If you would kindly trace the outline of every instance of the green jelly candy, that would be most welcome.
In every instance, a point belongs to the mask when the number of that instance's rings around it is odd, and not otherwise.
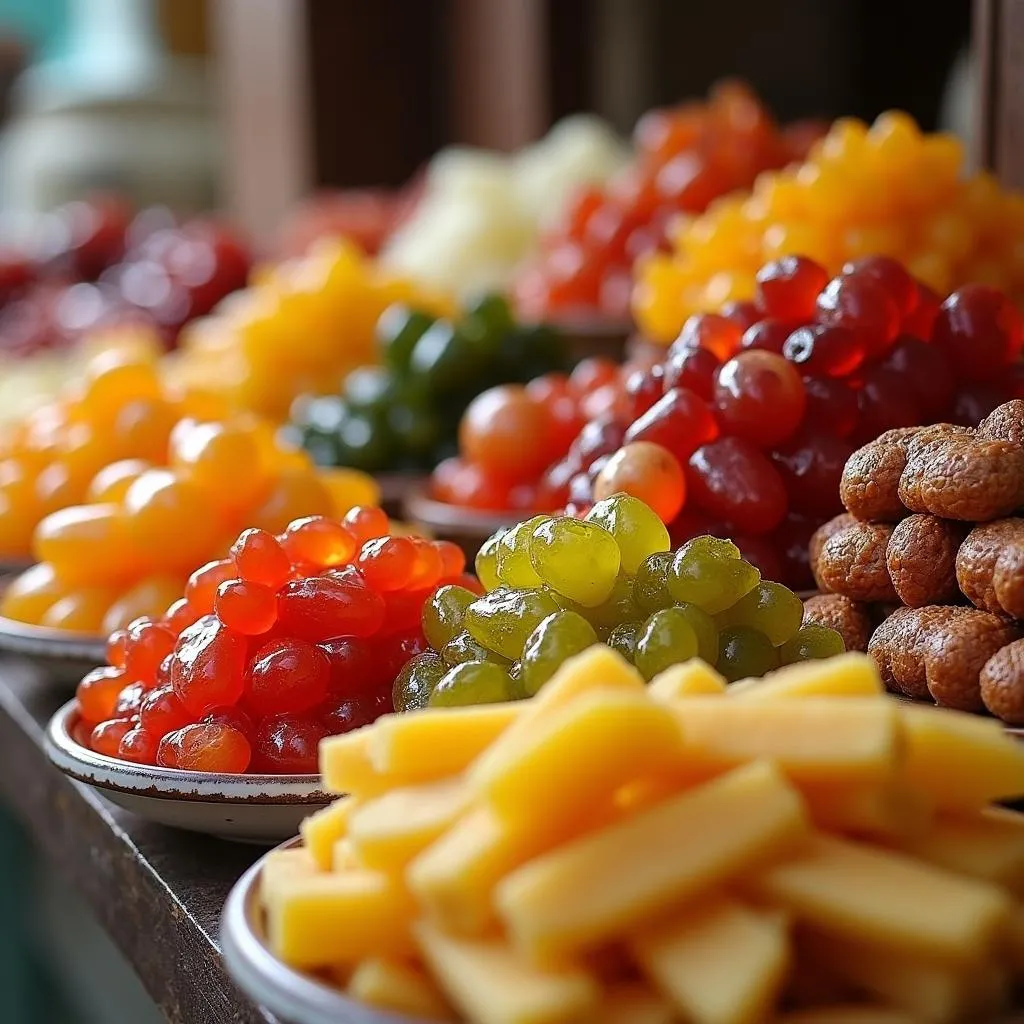
[[[493,590],[501,583],[497,571],[497,547],[505,530],[501,530],[490,536],[481,546],[476,556],[474,564],[476,575],[487,591]]]
[[[601,526],[613,536],[620,550],[622,571],[635,574],[640,567],[652,554],[669,551],[671,544],[668,530],[657,514],[640,499],[624,493],[618,493],[596,503],[586,515],[584,520]]]
[[[774,646],[779,646],[792,638],[800,627],[803,615],[803,604],[799,597],[785,586],[774,582],[762,581],[734,604],[719,614],[718,619],[720,625],[743,625],[752,627],[767,636]]]
[[[491,661],[503,667],[508,666],[509,660],[500,656],[479,642],[464,629],[444,645],[440,652],[443,660],[450,667],[470,661]]]
[[[589,622],[576,612],[561,610],[547,617],[537,626],[527,639],[523,650],[519,680],[527,696],[534,696],[557,670],[566,659],[588,648],[597,642],[597,635]]]
[[[533,530],[552,517],[544,515],[538,515],[515,526],[502,535],[496,549],[496,571],[501,582],[513,587],[524,588],[540,586],[542,581],[533,566],[530,555],[530,548]]]
[[[506,670],[491,662],[469,661],[449,669],[432,690],[428,700],[428,707],[455,707],[508,701],[514,699],[514,687]]]
[[[614,650],[631,663],[634,662],[636,641],[642,626],[641,622],[626,622],[618,625],[610,632],[605,642],[607,646]]]
[[[503,335],[514,328],[515,322],[508,302],[503,295],[495,293],[487,293],[472,301],[466,309],[461,327],[470,335],[480,334],[496,342]]]
[[[767,636],[755,629],[748,626],[730,626],[721,630],[719,636],[719,654],[716,669],[731,683],[744,678],[760,677],[779,667],[780,661],[778,652]]]
[[[397,373],[404,373],[408,370],[410,355],[415,344],[426,330],[433,324],[434,318],[419,310],[411,309],[403,304],[397,303],[387,307],[376,323],[375,334],[378,350],[385,365]]]
[[[801,661],[829,658],[844,653],[845,645],[841,635],[836,631],[828,627],[810,622],[797,630],[795,634],[780,647],[778,651],[782,665],[786,665]]]
[[[636,620],[644,618],[644,613],[636,601],[635,592],[635,577],[621,573],[616,578],[611,592],[605,601],[593,608],[580,608],[581,612],[595,628],[600,636],[606,636],[616,626],[623,622]]]
[[[709,537],[699,537],[685,544],[675,555],[667,581],[668,589],[675,601],[694,603],[710,614],[715,615],[734,604],[756,586],[760,579],[759,571],[738,556],[738,550],[731,542]]]
[[[466,610],[471,603],[477,599],[477,595],[463,587],[455,585],[445,585],[434,591],[429,600],[424,604],[421,618],[424,635],[430,645],[435,651],[439,651],[462,630]]]
[[[671,605],[674,601],[667,587],[667,579],[675,556],[672,551],[654,553],[646,559],[637,570],[635,580],[635,596],[637,604],[648,614]]]
[[[698,654],[698,638],[688,618],[678,608],[666,608],[653,613],[642,626],[636,640],[634,661],[637,668],[647,681],[671,666],[690,660]]]
[[[518,659],[522,653],[527,638],[543,619],[559,610],[549,595],[539,588],[515,590],[496,590],[473,602],[467,609],[464,621],[465,629],[481,644],[510,661]]]
[[[714,618],[698,606],[691,603],[684,602],[674,607],[688,621],[697,638],[698,645],[697,656],[710,666],[714,666],[718,656],[719,644],[719,629]]]
[[[576,520],[570,517],[556,517],[543,523],[534,530],[530,546],[531,561],[539,576],[548,586],[585,607],[595,607],[607,599],[613,590],[620,566],[620,550],[611,534],[597,525]]]
[[[449,670],[449,666],[436,654],[431,651],[416,656],[406,663],[393,684],[392,692],[394,708],[399,712],[418,710],[427,706],[430,695],[440,680]]]

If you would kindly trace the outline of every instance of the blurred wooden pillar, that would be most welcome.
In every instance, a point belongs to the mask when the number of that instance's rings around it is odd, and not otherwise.
[[[1005,186],[1018,189],[1024,188],[1024,0],[974,0],[973,44],[978,66],[977,113],[977,165],[993,170]]]

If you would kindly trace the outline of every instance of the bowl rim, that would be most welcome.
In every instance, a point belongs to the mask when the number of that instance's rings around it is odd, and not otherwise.
[[[320,774],[239,774],[200,772],[137,764],[94,752],[78,743],[70,731],[78,718],[76,699],[72,698],[54,713],[46,727],[46,750],[49,760],[66,775],[80,782],[103,790],[158,799],[247,804],[305,804],[316,806],[328,803],[335,798],[323,791]]]
[[[65,630],[28,623],[5,616],[0,616],[0,649],[16,651],[30,651],[35,654],[44,654],[54,657],[64,657],[99,658],[105,661],[106,637],[101,634]]]
[[[471,509],[438,500],[429,496],[425,485],[410,490],[405,501],[406,518],[436,530],[453,531],[466,534],[480,535],[483,539],[500,530],[509,529],[519,523],[537,515],[550,515],[550,512],[523,510],[488,511]]]
[[[275,852],[302,846],[301,837],[295,836],[263,855],[244,873],[230,890],[221,915],[219,938],[225,964],[230,975],[243,992],[277,1017],[292,1024],[428,1024],[421,1020],[368,1007],[349,998],[340,991],[288,966],[273,955],[263,939],[257,904],[259,882],[265,859]]]

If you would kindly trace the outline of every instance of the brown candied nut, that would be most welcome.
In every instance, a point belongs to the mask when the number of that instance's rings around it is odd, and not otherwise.
[[[845,464],[840,483],[840,498],[845,508],[859,520],[898,522],[906,512],[898,494],[898,484],[906,463],[906,446],[901,439],[889,438],[885,434],[852,453]]]
[[[1008,724],[1017,726],[1024,725],[1024,638],[1005,645],[987,660],[980,673],[980,690],[982,699],[987,710]]]
[[[1017,398],[999,406],[982,421],[978,429],[979,435],[993,439],[1000,439],[1024,445],[1024,399]]]
[[[956,572],[958,584],[962,592],[977,608],[998,614],[1005,611],[994,587],[994,576],[997,563],[1006,549],[1024,546],[1024,518],[1006,518],[974,526],[960,546],[956,559]]]
[[[1005,613],[1019,620],[1024,620],[1024,532],[1020,543],[1008,543],[998,558],[993,575],[993,587],[997,601]]]
[[[1007,516],[1024,504],[1024,446],[1001,440],[973,437],[952,437],[923,446],[909,456],[900,483],[900,496],[909,509],[916,512],[927,512],[944,518],[973,522],[983,522]]]
[[[961,524],[927,515],[914,514],[897,524],[888,543],[886,557],[888,569],[895,591],[905,605],[913,608],[946,603],[960,599],[955,568],[957,552],[966,532]]]
[[[905,441],[908,458],[920,451],[923,447],[957,437],[972,437],[975,433],[974,428],[956,424],[943,422],[912,429]]]
[[[886,563],[886,549],[894,527],[887,524],[864,523],[857,521],[839,530],[826,540],[817,562],[817,573],[827,590],[861,601],[894,601],[896,596]]]
[[[812,534],[809,544],[809,566],[818,589],[824,591],[829,589],[822,582],[818,574],[817,565],[823,547],[827,540],[835,533],[855,523],[856,519],[850,514],[842,513],[822,525]]]
[[[947,423],[941,423],[918,429],[905,440],[906,456],[906,464],[897,487],[899,499],[909,512],[924,513],[929,511],[923,503],[919,491],[927,463],[924,459],[925,454],[937,446],[943,446],[955,439],[973,436],[974,432],[971,428]]]
[[[980,674],[987,660],[1000,649],[1020,636],[1019,628],[998,616],[972,608],[945,625],[931,630],[924,647],[924,662],[928,691],[939,705],[965,711],[980,711],[984,709],[980,688]]]
[[[824,594],[811,597],[804,601],[803,624],[814,623],[833,629],[841,635],[847,651],[866,651],[872,630],[871,623],[866,606],[847,597],[837,594]]]

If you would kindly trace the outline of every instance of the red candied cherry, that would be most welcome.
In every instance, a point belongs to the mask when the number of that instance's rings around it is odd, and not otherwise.
[[[277,619],[277,596],[275,590],[262,584],[250,582],[240,579],[230,579],[219,584],[214,603],[214,611],[222,624],[235,632],[249,636],[265,633],[273,627]]]
[[[162,620],[164,625],[177,637],[182,631],[190,626],[201,617],[202,613],[185,598],[181,597],[171,604],[166,611]]]
[[[934,326],[932,341],[950,358],[954,371],[970,381],[985,382],[995,379],[1005,367],[1019,357],[1022,344],[1021,317],[1006,295],[997,289],[984,284],[969,284],[954,292],[943,302]]]
[[[227,725],[194,723],[187,725],[164,736],[160,741],[157,753],[157,763],[162,766],[181,770],[235,774],[245,772],[249,765],[252,753],[249,742],[243,734]]]
[[[806,376],[803,380],[806,401],[803,426],[812,431],[824,432],[842,438],[850,436],[858,426],[859,414],[857,393],[845,382],[834,378]]]
[[[377,718],[394,710],[390,693],[381,693],[376,695],[341,700],[327,706],[320,712],[320,720],[330,735],[343,734],[373,723]]]
[[[98,723],[111,718],[119,695],[125,684],[125,675],[123,669],[111,666],[105,666],[90,670],[77,685],[76,696],[80,716],[87,722]]]
[[[803,429],[771,453],[772,461],[780,472],[788,492],[790,508],[796,511],[825,520],[842,512],[842,504],[839,498],[839,484],[847,460],[855,449],[850,442],[830,434],[813,432]]]
[[[117,757],[136,763],[152,765],[156,763],[156,759],[159,740],[151,733],[140,725],[137,725],[122,736],[119,744]]]
[[[382,595],[385,603],[384,621],[380,629],[381,634],[389,635],[398,632],[405,632],[420,625],[423,605],[434,589],[432,586],[418,589],[408,589],[388,592]]]
[[[919,425],[924,420],[920,402],[902,374],[878,364],[865,375],[862,387],[857,394],[859,416],[858,426],[853,435],[853,440],[863,445],[891,428]]]
[[[786,256],[763,265],[757,275],[755,301],[759,309],[769,316],[789,321],[808,320],[814,315],[817,296],[828,284],[828,274],[819,264],[803,256]]]
[[[259,725],[253,746],[252,767],[254,771],[269,774],[315,774],[318,770],[319,743],[328,733],[326,727],[314,718],[302,715],[282,714],[265,718]]]
[[[276,589],[288,581],[292,574],[291,562],[283,547],[274,535],[262,529],[251,528],[244,531],[231,547],[231,556],[236,570],[232,575],[247,581],[264,585]]]
[[[778,581],[797,591],[812,589],[815,585],[809,566],[809,543],[812,535],[820,524],[821,520],[790,513],[771,535],[771,541],[775,550],[782,554],[784,568],[784,574]]]
[[[163,659],[157,673],[155,683],[156,687],[162,686],[170,682],[171,667],[174,659],[173,651]]]
[[[445,573],[443,558],[433,542],[419,537],[410,537],[415,553],[412,571],[405,585],[409,589],[431,588],[437,585]]]
[[[193,572],[186,583],[184,597],[195,610],[201,615],[209,614],[213,611],[217,590],[221,583],[238,577],[238,570],[233,559],[222,559],[208,562]]]
[[[594,482],[593,498],[600,501],[622,491],[638,498],[654,510],[664,523],[672,522],[684,505],[686,494],[684,473],[679,461],[667,448],[652,442],[640,441],[625,445],[611,457]]]
[[[715,374],[721,364],[719,359],[709,350],[702,348],[694,348],[674,343],[669,350],[664,367],[663,385],[666,391],[677,387],[689,389],[708,402],[712,398]]]
[[[109,634],[105,650],[108,665],[120,668],[124,668],[127,649],[128,634],[126,629],[118,629]]]
[[[362,587],[366,587],[367,583],[363,575],[353,563],[333,569],[329,570],[323,574],[325,578],[329,578],[341,583],[353,586]]]
[[[569,499],[569,493],[570,483],[577,474],[577,468],[566,458],[556,463],[547,470],[538,485],[537,496],[538,507],[542,509],[551,510],[562,507]]]
[[[255,735],[255,725],[251,717],[238,706],[226,706],[213,709],[200,718],[200,724],[209,724],[226,725],[243,734],[250,742]]]
[[[792,322],[768,318],[758,321],[745,331],[740,342],[740,351],[753,350],[761,350],[781,354],[786,343],[793,329]]]
[[[464,457],[472,463],[513,482],[532,479],[539,475],[557,453],[552,451],[547,409],[533,400],[521,385],[509,384],[491,388],[474,398],[463,415],[459,427],[459,447]]]
[[[741,334],[760,319],[762,314],[757,305],[751,300],[732,300],[721,307],[721,315],[736,324]]]
[[[804,414],[805,396],[802,380],[794,366],[781,356],[774,353],[754,350],[743,352],[722,365],[716,377],[714,400],[723,431],[745,439],[762,447],[770,447],[790,436],[799,424]]]
[[[695,537],[704,535],[715,536],[727,532],[720,529],[719,525],[706,513],[688,504],[668,525],[670,536],[670,547],[674,550]]]
[[[819,296],[817,302],[817,321],[826,326],[843,326],[852,330],[863,344],[868,357],[883,353],[896,337],[901,325],[899,309],[884,287],[877,281],[867,276],[848,276],[842,275],[833,279]]]
[[[342,637],[320,643],[318,647],[328,659],[329,671],[328,693],[331,698],[342,699],[351,699],[378,692],[393,681],[388,678],[389,666],[379,653],[379,642],[376,638],[372,641],[350,637]]]
[[[175,693],[172,684],[167,683],[148,692],[142,701],[139,711],[140,724],[154,736],[161,737],[191,722],[191,717]]]
[[[407,631],[400,631],[383,638],[379,647],[383,664],[383,677],[386,682],[386,692],[390,694],[393,681],[407,662],[417,655],[425,652],[430,648],[424,636],[419,622]]]
[[[568,459],[576,471],[587,469],[598,458],[616,451],[623,443],[625,428],[619,420],[609,414],[590,421],[584,426],[579,435],[570,447]]]
[[[776,550],[769,536],[754,536],[728,531],[727,539],[731,540],[738,546],[742,558],[756,567],[764,580],[777,581],[781,579],[784,571],[783,556]]]
[[[235,703],[243,692],[248,650],[246,639],[228,629],[212,614],[202,618],[182,633],[178,639],[171,671],[171,681],[175,693],[191,716],[198,717],[215,707]]]
[[[581,429],[585,421],[579,408],[576,397],[569,390],[568,378],[561,374],[552,373],[535,378],[525,385],[526,393],[532,400],[541,404],[548,410],[551,435],[551,448],[560,452],[566,451]]]
[[[625,433],[624,440],[627,445],[640,440],[658,444],[669,450],[682,464],[696,448],[718,436],[719,426],[711,409],[698,395],[684,388],[674,388],[669,391],[642,416],[631,425]]]
[[[619,379],[619,366],[612,360],[600,357],[589,357],[580,361],[573,369],[568,379],[567,386],[568,392],[579,399],[603,386],[617,383]]]
[[[141,682],[149,686],[154,682],[161,662],[174,648],[177,636],[165,625],[147,617],[140,617],[128,624],[125,650],[125,674],[133,680]]]
[[[730,358],[739,348],[743,330],[732,320],[720,314],[705,313],[690,316],[684,324],[679,336],[673,344],[681,347],[706,349],[718,359],[723,360]]]
[[[136,726],[130,719],[111,719],[100,723],[93,728],[89,736],[88,747],[97,753],[110,757],[118,757],[120,742],[124,735]]]
[[[880,255],[874,255],[850,262],[843,267],[842,272],[845,276],[866,277],[879,283],[895,304],[901,318],[905,318],[913,312],[917,304],[919,295],[918,283],[902,264],[891,257]]]
[[[391,527],[386,513],[377,506],[358,506],[348,510],[341,523],[355,539],[359,546],[368,540],[386,535]]]
[[[276,713],[307,711],[322,702],[327,696],[331,674],[331,666],[326,654],[315,645],[296,639],[283,639],[269,642],[257,651],[252,661],[244,701],[245,705],[260,717]]]
[[[142,702],[147,691],[145,686],[140,682],[133,682],[123,687],[119,693],[110,718],[121,719],[132,719],[139,715]]]
[[[382,597],[368,587],[362,587],[344,583],[329,577],[315,577],[289,582],[278,594],[278,611],[280,625],[287,634],[314,643],[345,635],[367,637],[377,632],[384,623],[385,605]],[[217,703],[233,703],[233,701],[221,701]]]
[[[931,339],[942,301],[940,296],[921,282],[916,282],[917,292],[917,297],[913,308],[909,315],[905,316],[902,328],[903,332],[914,337],[926,340]]]
[[[688,499],[693,501],[709,515],[730,524],[741,532],[756,535],[767,533],[774,529],[786,514],[788,503],[785,486],[779,473],[763,452],[745,440],[735,437],[724,437],[698,448],[689,459],[686,475]]]
[[[412,578],[416,562],[417,552],[411,538],[400,536],[386,536],[367,541],[361,548],[355,563],[369,586],[378,591],[398,590],[406,586]]]
[[[926,422],[940,422],[949,415],[956,389],[956,381],[948,356],[937,346],[904,334],[895,343],[880,365],[903,376],[907,386],[917,397]]]
[[[342,565],[350,561],[357,548],[356,540],[340,522],[321,515],[299,518],[290,523],[280,540],[293,565],[310,565],[319,568],[328,568]]]
[[[957,391],[950,422],[966,426],[976,426],[998,406],[1007,400],[1009,396],[1006,388],[996,383],[975,383],[962,386]]]
[[[638,369],[631,372],[625,382],[619,404],[623,416],[628,422],[632,422],[646,412],[663,395],[665,371],[662,365],[656,365],[647,369]]]
[[[431,492],[436,499],[447,503],[471,508],[500,510],[507,508],[510,489],[508,483],[492,476],[484,468],[457,458],[450,458],[439,464],[431,477]]]
[[[853,331],[843,326],[828,326],[813,324],[799,327],[787,337],[781,353],[799,368],[802,373],[830,377],[845,377],[858,368],[865,357],[864,345]]]
[[[446,540],[434,541],[434,546],[441,557],[444,577],[447,578],[459,575],[465,570],[466,562],[465,552],[456,543]]]

